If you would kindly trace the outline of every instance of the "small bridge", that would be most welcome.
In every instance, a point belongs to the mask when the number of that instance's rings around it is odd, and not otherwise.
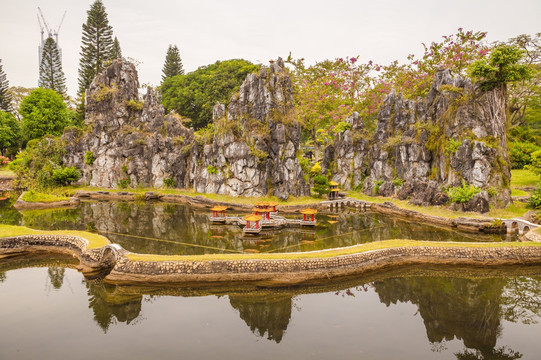
[[[345,199],[340,199],[324,201],[320,203],[322,206],[328,206],[330,210],[336,210],[348,207],[364,210],[370,208],[370,203],[365,201],[351,198],[343,198]]]
[[[502,226],[505,225],[508,233],[513,233],[517,231],[518,230],[519,235],[522,235],[529,231],[540,227],[541,226],[519,218],[514,218],[512,219],[501,219],[502,222]]]

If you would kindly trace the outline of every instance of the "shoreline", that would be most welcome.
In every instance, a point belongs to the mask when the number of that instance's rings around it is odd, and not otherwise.
[[[275,259],[248,254],[230,255],[228,259],[220,259],[216,256],[208,255],[205,260],[190,260],[189,256],[170,260],[156,261],[154,256],[131,253],[114,243],[93,249],[88,240],[80,236],[35,234],[0,238],[0,260],[36,254],[66,254],[78,259],[80,264],[75,267],[87,277],[102,275],[107,283],[122,285],[226,286],[235,283],[245,283],[260,287],[278,287],[304,285],[326,280],[368,275],[383,271],[410,266],[469,266],[481,269],[489,269],[503,266],[518,265],[536,266],[541,265],[541,242],[516,243],[462,243],[411,241],[404,245],[400,240],[390,240],[378,242],[379,248],[373,249],[374,243],[307,253],[291,253],[275,254]]]

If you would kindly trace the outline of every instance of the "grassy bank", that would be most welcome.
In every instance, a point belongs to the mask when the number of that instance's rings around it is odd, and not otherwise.
[[[57,230],[53,231],[37,230],[21,226],[10,225],[0,224],[0,238],[7,237],[26,235],[68,235],[81,237],[87,240],[89,244],[88,249],[100,248],[109,244],[110,244],[109,240],[103,236],[89,232],[72,230]]]
[[[527,170],[523,169],[515,169],[511,171],[511,183],[510,185],[512,189],[517,188],[532,187],[536,187],[537,183],[541,182],[541,178],[537,175]]]
[[[235,254],[222,254],[190,255],[186,256],[180,255],[163,255],[141,254],[128,254],[128,258],[133,261],[157,262],[158,261],[205,261],[228,260],[240,260],[257,259],[261,260],[272,259],[292,259],[325,258],[362,253],[370,251],[402,247],[414,247],[423,246],[443,248],[491,248],[518,247],[541,246],[541,243],[533,242],[506,242],[484,243],[437,242],[394,239],[396,240],[392,240],[378,241],[349,247],[325,250],[315,252],[285,253]]]
[[[66,196],[50,194],[38,192],[33,190],[29,190],[22,194],[21,200],[28,202],[36,202],[49,203],[61,201],[69,201],[70,197]]]

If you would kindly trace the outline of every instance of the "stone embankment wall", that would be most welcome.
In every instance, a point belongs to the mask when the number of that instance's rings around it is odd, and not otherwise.
[[[129,253],[117,245],[110,245],[97,249],[87,250],[87,240],[78,237],[53,235],[27,235],[0,239],[0,259],[28,253],[48,251],[72,254],[79,258],[81,263],[79,268],[85,275],[103,271],[107,273],[105,280],[117,284],[134,284],[138,283],[157,284],[204,284],[253,281],[263,285],[282,286],[293,285],[340,277],[364,274],[383,269],[411,265],[457,265],[483,267],[515,265],[541,265],[541,246],[530,246],[488,247],[475,247],[475,244],[444,246],[419,246],[391,248],[341,256],[321,257],[325,251],[315,253],[313,257],[290,259],[248,259],[193,261],[135,261],[129,259]]]
[[[447,265],[478,266],[537,265],[541,264],[541,246],[497,248],[444,247],[403,247],[378,250],[349,255],[321,258],[254,260],[186,261],[169,261],[159,262],[131,261],[127,259],[120,259],[105,280],[118,284],[153,283],[201,283],[255,281],[277,286],[296,285],[313,281],[348,276],[359,275],[388,268],[413,265]]]

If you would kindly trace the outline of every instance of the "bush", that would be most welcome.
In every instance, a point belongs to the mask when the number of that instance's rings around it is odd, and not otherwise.
[[[207,172],[210,174],[216,174],[218,172],[216,168],[214,166],[210,165],[208,165],[207,168]]]
[[[512,169],[523,169],[527,165],[531,165],[532,159],[531,155],[534,152],[541,150],[541,148],[534,143],[526,142],[515,141],[509,143],[509,154],[511,166]]]
[[[85,154],[85,164],[90,165],[92,165],[94,163],[95,159],[93,152],[89,151],[88,150]]]
[[[318,162],[312,166],[310,170],[310,176],[315,177],[313,176],[321,175],[322,169],[320,163],[321,162]]]
[[[79,180],[81,176],[80,172],[74,167],[64,167],[66,168],[54,169],[51,175],[51,180],[57,185],[64,185],[62,186],[68,185]]]
[[[311,169],[310,164],[310,160],[307,158],[303,157],[299,157],[298,159],[302,170],[304,174],[309,174]]]
[[[314,180],[314,185],[313,190],[318,194],[318,198],[325,194],[329,194],[329,181],[327,177],[323,175],[318,175],[314,177],[313,182]]]
[[[172,178],[168,178],[164,179],[164,185],[168,188],[175,188],[177,186],[177,182]]]
[[[373,195],[376,196],[377,196],[379,189],[383,183],[383,180],[376,180],[378,181],[374,181]]]
[[[539,183],[536,188],[531,195],[528,202],[527,206],[528,208],[537,209],[541,209],[541,183]]]
[[[125,189],[126,188],[130,185],[131,181],[129,177],[125,178],[118,181],[118,184],[119,188]]]
[[[472,185],[468,185],[463,180],[462,187],[456,187],[450,188],[446,191],[451,201],[455,203],[463,203],[467,202],[472,199],[475,195],[481,191],[481,189]]]
[[[537,175],[541,175],[541,150],[539,150],[531,153],[531,162],[528,166],[526,164],[524,168],[536,174]]]

